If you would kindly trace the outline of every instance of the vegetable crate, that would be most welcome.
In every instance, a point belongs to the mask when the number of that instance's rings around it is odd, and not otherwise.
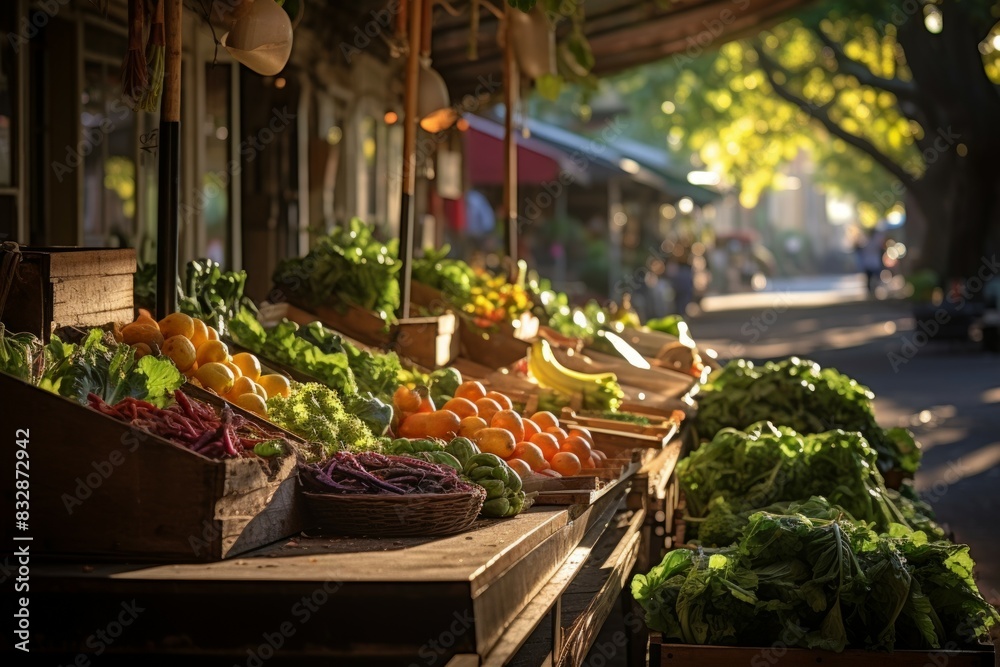
[[[131,560],[212,561],[233,556],[297,533],[302,529],[297,506],[294,456],[265,464],[256,459],[213,460],[52,393],[0,374],[0,394],[6,399],[11,431],[25,441],[30,465],[30,515],[28,533],[39,552],[48,555],[78,555]]]
[[[375,314],[357,307],[350,307],[343,313],[330,306],[312,307],[308,315],[313,320],[318,320],[335,331],[341,332],[365,345],[392,350],[426,368],[432,369],[447,366],[459,353],[458,325],[455,315],[451,312],[435,316],[409,318],[390,326]],[[293,317],[288,318],[299,322]]]
[[[497,324],[494,329],[486,330],[476,326],[466,317],[459,318],[459,330],[461,341],[461,353],[463,357],[493,369],[499,369],[510,365],[525,357],[531,341],[538,335],[539,319],[526,313],[516,322],[505,322]]]
[[[655,633],[650,636],[649,653],[649,667],[685,667],[692,664],[701,667],[767,666],[772,667],[894,667],[922,667],[944,665],[951,667],[994,667],[996,658],[992,647],[983,647],[989,650],[958,651],[954,650],[922,651],[900,650],[889,653],[859,650],[846,650],[840,653],[818,650],[790,649],[778,644],[767,647],[740,647],[670,644],[663,643],[661,635]]]
[[[136,262],[134,249],[38,248],[21,248],[21,258],[1,320],[10,332],[30,332],[47,342],[55,328],[62,326],[102,326],[110,322],[129,322],[134,318],[133,285]]]

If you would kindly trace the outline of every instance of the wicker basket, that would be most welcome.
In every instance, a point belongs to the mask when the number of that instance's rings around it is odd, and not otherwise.
[[[467,530],[475,520],[481,510],[486,494],[484,489],[477,487],[475,492],[443,494],[380,495],[303,493],[309,520],[314,527],[325,532],[347,535],[410,537],[449,535]]]

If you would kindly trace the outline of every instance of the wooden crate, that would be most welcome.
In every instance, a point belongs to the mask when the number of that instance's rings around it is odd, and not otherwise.
[[[459,344],[457,319],[452,312],[434,316],[408,318],[390,326],[374,314],[357,307],[349,307],[344,313],[331,306],[306,307],[300,304],[291,304],[294,308],[307,313],[335,331],[341,332],[365,345],[392,350],[422,366],[433,369],[448,365],[459,353]]]
[[[101,326],[110,322],[129,322],[134,319],[133,284],[136,262],[134,249],[42,248],[23,247],[21,251],[22,258],[4,310],[0,317],[7,329],[13,332],[30,332],[47,341],[55,329],[61,326],[75,326],[82,327]]]
[[[924,651],[898,650],[891,653],[860,650],[846,650],[840,653],[829,651],[798,649],[789,649],[781,645],[765,647],[732,647],[677,644],[664,644],[661,635],[655,633],[650,635],[649,654],[649,667],[686,667],[693,664],[702,667],[728,667],[762,665],[774,667],[865,667],[926,667],[930,665],[946,665],[950,667],[994,667],[995,655],[991,647],[983,647],[991,650],[947,651]]]
[[[302,528],[297,506],[294,456],[272,463],[269,471],[255,459],[215,461],[56,395],[0,374],[0,389],[11,418],[10,429],[28,429],[31,479],[31,515],[28,532],[39,552],[48,555],[83,555],[93,558],[140,560],[211,561],[233,556],[298,533]],[[5,494],[13,497],[13,484]]]
[[[537,336],[539,321],[535,316],[525,315],[518,320],[516,328],[512,322],[499,323],[493,330],[485,330],[476,326],[465,316],[459,318],[459,331],[461,339],[461,355],[474,362],[492,369],[499,369],[511,365],[525,357],[531,341]]]

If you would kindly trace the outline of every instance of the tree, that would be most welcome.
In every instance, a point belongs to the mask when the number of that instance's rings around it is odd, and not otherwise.
[[[691,58],[686,54],[615,77],[613,84],[631,101],[642,122],[631,125],[648,140],[666,137],[671,147],[692,152],[696,160],[740,186],[745,204],[780,179],[780,168],[802,150],[809,151],[819,168],[818,178],[832,187],[856,194],[873,218],[905,200],[911,228],[925,225],[920,263],[947,277],[968,277],[978,272],[982,260],[1000,247],[1000,24],[1000,3],[982,0],[829,0],[753,37],[723,45],[715,52]]]

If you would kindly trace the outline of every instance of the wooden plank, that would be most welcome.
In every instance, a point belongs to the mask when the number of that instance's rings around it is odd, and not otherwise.
[[[483,667],[507,664],[554,606],[557,599],[565,592],[586,562],[594,546],[600,539],[614,515],[623,496],[615,493],[615,496],[607,498],[608,502],[594,506],[596,517],[568,557],[542,588],[538,591],[522,609],[514,622],[509,625],[488,655],[484,656]]]
[[[859,650],[846,650],[840,653],[819,650],[789,649],[780,646],[766,647],[734,647],[663,644],[659,634],[652,634],[650,641],[650,667],[678,667],[695,664],[707,667],[726,667],[764,663],[778,667],[814,667],[818,664],[828,667],[922,667],[946,664],[950,667],[994,667],[995,657],[993,650],[975,651],[919,651],[897,650],[890,653]]]
[[[609,615],[619,603],[621,593],[630,577],[639,552],[641,532],[645,519],[644,513],[640,511],[633,514],[627,524],[612,533],[617,539],[616,543],[609,541],[610,553],[595,551],[585,570],[578,579],[582,590],[573,593],[585,600],[584,606],[573,615],[565,629],[566,642],[555,664],[575,667],[583,664],[585,658]]]
[[[21,248],[26,257],[38,253],[49,254],[49,274],[51,279],[84,276],[106,276],[122,274],[133,275],[137,269],[135,250],[130,248],[112,249],[68,248]]]

